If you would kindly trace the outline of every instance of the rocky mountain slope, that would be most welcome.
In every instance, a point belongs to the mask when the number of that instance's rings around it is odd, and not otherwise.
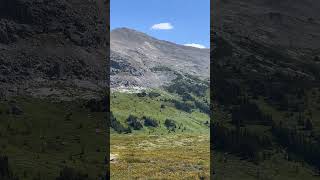
[[[209,79],[209,50],[190,47],[176,44],[166,41],[159,40],[137,31],[126,28],[120,28],[112,31],[110,36],[111,40],[111,87],[115,88],[121,86],[132,87],[136,86],[143,87],[158,87],[170,82],[179,74],[190,74],[205,79]]]
[[[214,11],[212,11],[213,20],[212,37],[212,61],[214,70],[212,77],[216,79],[216,83],[220,79],[225,79],[234,80],[235,84],[239,84],[244,83],[250,86],[251,90],[256,92],[271,86],[279,86],[279,84],[275,85],[275,82],[282,82],[282,85],[295,81],[300,83],[309,81],[312,85],[320,79],[320,63],[319,59],[320,53],[320,20],[317,15],[317,10],[320,6],[319,2],[306,0],[304,1],[277,1],[269,0],[257,1],[253,0],[247,1],[242,0],[238,1],[219,0],[214,2]]]
[[[247,0],[249,1],[241,0],[237,1],[223,0],[218,0],[213,2],[215,6],[213,12],[212,10],[214,21],[214,32],[222,32],[226,34],[232,35],[232,38],[239,37],[253,39],[265,44],[282,46],[283,47],[289,47],[293,49],[297,48],[308,49],[306,48],[314,49],[319,49],[320,33],[320,20],[318,14],[318,10],[320,6],[320,1],[306,0],[301,1],[297,0],[282,0],[278,1],[274,0]]]
[[[305,178],[316,179],[320,165],[319,151],[312,151],[319,148],[319,111],[320,63],[319,59],[320,53],[320,24],[317,11],[320,7],[319,1],[305,0],[240,0],[236,1],[226,0],[213,1],[211,36],[212,45],[211,50],[211,62],[212,102],[214,113],[212,127],[212,147],[217,157],[221,156],[228,159],[227,163],[217,160],[215,171],[215,178],[230,179],[258,179],[262,176],[268,179],[301,179]],[[287,165],[295,162],[302,172],[295,172]],[[253,161],[258,170],[254,172],[245,168]],[[230,160],[236,157],[241,156],[238,160]],[[275,164],[273,159],[281,160]],[[233,167],[226,171],[225,167]],[[229,157],[224,156],[229,152]],[[304,170],[300,167],[308,167]],[[230,175],[230,171],[236,172]],[[277,152],[281,148],[281,153]]]
[[[72,87],[72,86],[96,89],[105,87],[106,83],[105,81],[107,72],[107,51],[106,15],[107,13],[105,9],[106,1],[102,0],[93,1],[81,0],[56,0],[52,1],[42,0],[0,0],[0,66],[1,95],[6,96],[11,94],[24,93],[28,93],[41,95],[58,94],[65,94],[68,96],[65,91],[57,87]]]

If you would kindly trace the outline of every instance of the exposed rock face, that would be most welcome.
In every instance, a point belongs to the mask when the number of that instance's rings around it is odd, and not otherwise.
[[[91,1],[85,0],[55,0],[51,1],[47,0],[0,0],[0,75],[1,87],[5,89],[11,86],[15,86],[19,85],[23,92],[29,89],[52,85],[57,87],[55,83],[59,81],[60,85],[65,83],[77,85],[79,81],[88,81],[95,84],[106,84],[105,82],[107,71],[107,51],[106,12],[106,1],[102,0]]]
[[[128,86],[151,87],[158,87],[171,82],[171,80],[175,78],[175,72],[183,74],[189,74],[197,76],[203,79],[209,78],[209,49],[202,49],[184,46],[156,39],[145,34],[128,28],[120,28],[112,31],[111,36],[111,87]]]

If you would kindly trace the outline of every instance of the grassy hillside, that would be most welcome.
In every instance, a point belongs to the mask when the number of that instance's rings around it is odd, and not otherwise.
[[[127,118],[131,115],[137,116],[140,120],[144,116],[149,117],[153,119],[158,122],[159,126],[157,128],[144,126],[141,130],[133,132],[135,133],[142,133],[147,134],[152,132],[152,134],[168,134],[168,129],[164,124],[166,119],[171,119],[175,121],[177,126],[176,133],[186,133],[188,134],[193,133],[200,134],[204,134],[209,132],[208,124],[206,124],[209,120],[208,114],[203,113],[198,109],[194,107],[191,112],[187,112],[182,110],[177,109],[172,101],[175,100],[181,102],[181,98],[177,95],[171,94],[164,91],[158,90],[154,90],[146,93],[148,94],[153,93],[157,93],[160,95],[157,97],[151,97],[147,94],[145,97],[141,97],[137,94],[122,93],[116,92],[111,95],[111,110],[118,121],[120,121],[124,126],[128,126],[126,122]],[[192,107],[192,102],[185,102],[190,104]]]
[[[232,104],[217,105],[215,109],[214,137],[215,141],[216,175],[216,179],[232,179],[234,176],[227,173],[229,171],[234,171],[238,179],[259,179],[263,178],[268,179],[319,179],[319,101],[319,92],[318,88],[313,87],[290,93],[268,96],[253,96],[250,92],[245,95],[239,95],[233,99]]]
[[[26,97],[17,97],[7,101],[1,101],[0,106],[0,155],[9,157],[9,165],[15,175],[22,179],[56,179],[66,166],[74,170],[67,169],[67,170],[78,172],[84,177],[89,176],[84,179],[97,179],[103,176],[105,172],[104,160],[106,149],[104,145],[106,135],[103,129],[105,126],[105,113],[101,112],[91,112],[85,107],[86,101],[74,101],[70,102],[60,101],[55,101],[51,99],[38,99]]]
[[[111,95],[111,110],[114,117],[111,124],[112,129],[111,134],[111,154],[116,158],[111,163],[111,175],[112,179],[134,179],[138,178],[163,179],[209,179],[210,150],[209,149],[209,129],[210,123],[208,107],[209,95],[208,86],[197,79],[192,79],[192,77],[178,77],[172,84],[162,89],[151,89],[138,93],[133,93],[113,92]]]

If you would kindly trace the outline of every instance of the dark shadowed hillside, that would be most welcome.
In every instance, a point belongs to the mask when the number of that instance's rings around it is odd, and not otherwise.
[[[106,173],[105,158],[107,150],[106,141],[106,100],[100,100],[107,85],[107,50],[108,46],[107,15],[107,1],[101,0],[90,1],[86,0],[0,0],[0,144],[1,148],[0,153],[1,157],[0,162],[0,179],[56,179],[103,179]]]
[[[245,1],[236,1],[220,0],[214,2],[212,14],[213,18],[211,59],[212,65],[212,92],[214,111],[212,131],[216,165],[215,170],[217,178],[230,179],[237,177],[239,179],[258,179],[262,177],[270,179],[291,179],[316,178],[320,164],[319,153],[320,143],[319,138],[320,93],[319,95],[320,65],[319,57],[320,53],[320,20],[317,15],[320,4],[316,1],[274,1],[270,0],[258,1],[253,0]],[[234,174],[226,174],[227,171],[234,171]]]

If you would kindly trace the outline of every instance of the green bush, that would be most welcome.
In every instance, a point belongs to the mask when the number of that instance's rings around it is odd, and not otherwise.
[[[111,113],[110,118],[110,127],[114,129],[116,132],[121,133],[131,133],[131,129],[130,128],[126,128],[118,121],[117,120],[113,115],[112,111]]]
[[[127,122],[129,126],[133,128],[135,130],[139,130],[143,128],[143,126],[136,116],[130,115],[129,116],[127,119]]]
[[[147,94],[149,95],[148,96],[151,98],[155,98],[160,96],[162,95],[156,92],[151,92]]]
[[[171,100],[171,101],[174,105],[176,109],[184,111],[190,113],[194,107],[193,105],[186,102],[182,102],[175,100]]]
[[[154,127],[158,127],[159,125],[157,121],[149,117],[144,117],[146,116],[143,117],[144,121],[144,125],[147,126]]]
[[[177,125],[176,127],[176,122],[174,120],[170,119],[166,119],[164,125],[166,126],[168,130],[172,130],[172,131],[176,129]]]

